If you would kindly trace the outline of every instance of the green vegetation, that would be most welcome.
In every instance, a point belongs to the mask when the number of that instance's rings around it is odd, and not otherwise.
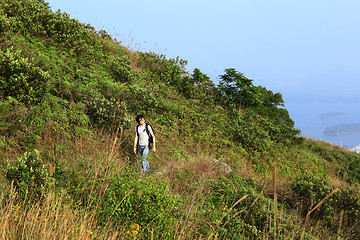
[[[250,239],[356,239],[360,237],[360,155],[320,141],[301,138],[287,111],[281,95],[256,85],[242,73],[232,68],[226,69],[217,87],[206,74],[197,69],[190,73],[186,71],[186,61],[180,58],[168,59],[163,55],[129,50],[103,30],[98,31],[73,19],[66,13],[51,11],[47,3],[41,0],[1,0],[0,5],[0,181],[1,239]],[[132,152],[135,122],[134,117],[141,112],[156,130],[158,151],[150,155],[151,172],[144,178],[139,178],[139,162]],[[234,170],[227,173],[220,163],[226,163]]]

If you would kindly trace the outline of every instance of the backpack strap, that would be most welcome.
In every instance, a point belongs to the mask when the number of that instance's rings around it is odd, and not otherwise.
[[[153,148],[149,146],[151,145],[149,144],[153,141],[151,140],[152,138],[152,134],[151,136],[149,129],[149,125],[152,129],[151,125],[146,123],[145,128],[147,133],[149,137],[148,144],[149,149]]]
[[[146,131],[149,137],[152,135],[150,135],[149,126],[152,127],[150,125],[146,123],[145,126]]]
[[[139,136],[139,130],[138,132],[139,125],[137,125],[136,128],[136,133],[138,138],[137,142],[137,146],[136,151],[138,154],[139,150],[139,139],[140,141]]]
[[[139,125],[137,125],[136,127],[136,131],[138,138],[139,136],[139,130],[138,132]]]

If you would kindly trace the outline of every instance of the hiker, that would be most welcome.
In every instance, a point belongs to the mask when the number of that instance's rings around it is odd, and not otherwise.
[[[147,156],[151,148],[152,148],[154,152],[156,151],[155,140],[155,136],[152,128],[149,124],[145,123],[145,117],[142,115],[137,115],[136,120],[139,125],[136,126],[135,130],[134,149],[134,153],[137,154],[138,149],[138,153],[141,155],[142,163],[141,171],[144,175],[150,168],[149,163],[148,164]],[[151,145],[152,142],[152,147]]]

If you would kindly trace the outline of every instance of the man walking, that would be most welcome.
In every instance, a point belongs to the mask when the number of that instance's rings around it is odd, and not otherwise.
[[[145,117],[142,115],[137,115],[136,120],[139,125],[136,126],[135,130],[134,149],[134,153],[137,154],[137,149],[141,156],[142,164],[141,171],[144,175],[150,168],[149,163],[148,164],[147,156],[150,150],[151,138],[152,140],[152,148],[154,152],[156,151],[155,140],[155,136],[152,128],[149,124],[145,123]]]

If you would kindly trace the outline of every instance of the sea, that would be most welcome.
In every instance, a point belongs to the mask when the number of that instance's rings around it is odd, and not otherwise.
[[[326,103],[313,101],[315,102],[290,102],[285,106],[295,123],[295,127],[301,131],[301,135],[305,137],[320,140],[348,148],[352,148],[360,145],[360,134],[348,135],[329,136],[324,134],[324,130],[329,127],[342,124],[351,124],[360,123],[360,110],[359,105],[354,102],[350,103]]]

